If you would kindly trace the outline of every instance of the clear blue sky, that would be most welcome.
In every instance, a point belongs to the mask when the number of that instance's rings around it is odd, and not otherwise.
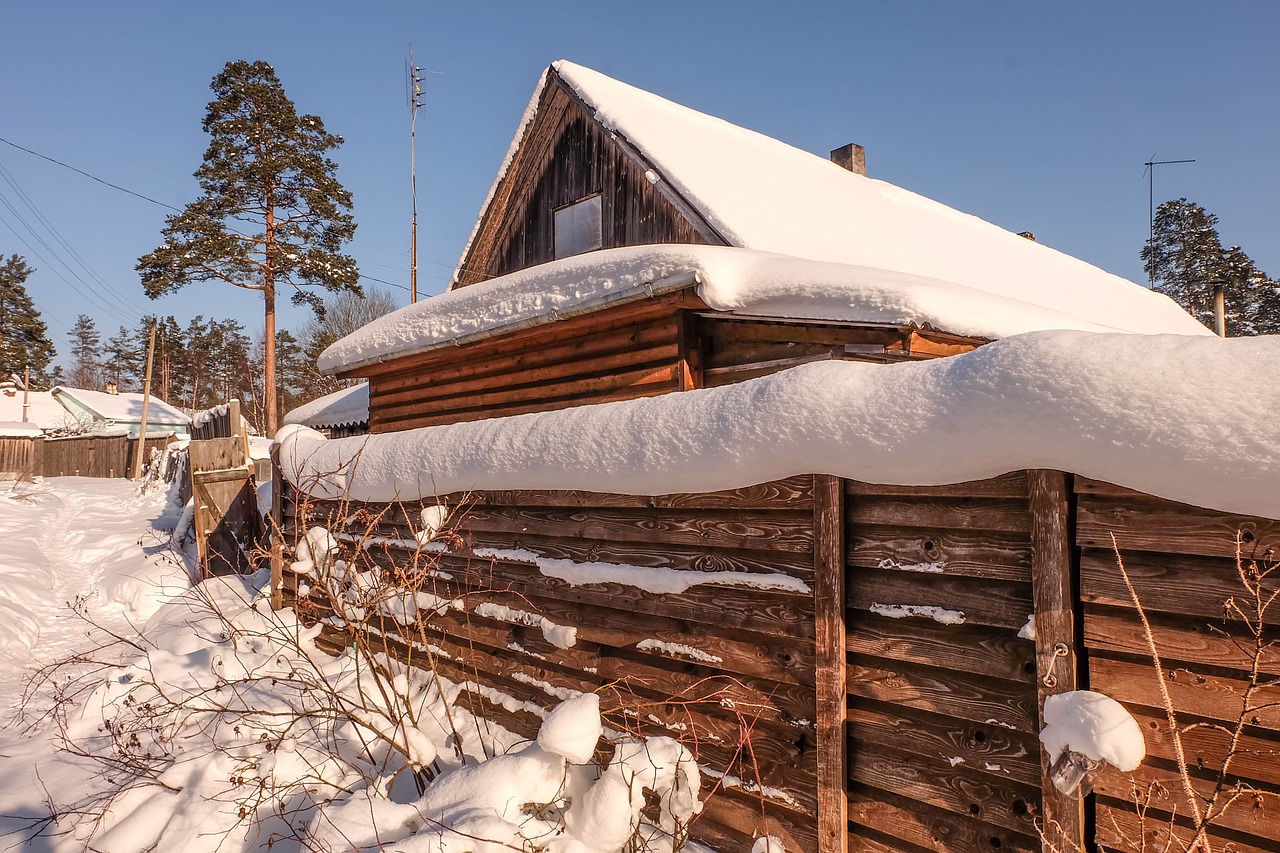
[[[1148,201],[1142,163],[1150,158],[1198,160],[1156,172],[1156,202],[1184,195],[1219,215],[1223,242],[1240,244],[1269,274],[1280,275],[1280,109],[1280,4],[1269,2],[751,2],[338,2],[330,0],[192,2],[7,2],[0,11],[0,136],[179,208],[196,197],[195,171],[207,142],[200,128],[212,76],[230,59],[271,62],[300,111],[320,115],[347,143],[337,152],[340,179],[354,195],[359,229],[351,250],[366,275],[408,285],[408,117],[403,80],[407,43],[429,71],[426,111],[419,118],[420,287],[428,294],[443,289],[540,72],[553,59],[566,58],[819,154],[853,140],[867,146],[869,173],[1020,232],[1133,280],[1144,279],[1137,253],[1147,234]],[[133,268],[138,256],[159,245],[165,210],[0,144],[0,254],[21,253],[39,270],[28,283],[61,352],[78,313],[94,315],[105,336],[145,312],[236,317],[254,334],[262,325],[257,295],[214,284],[193,285],[153,303],[145,298]],[[289,307],[282,323],[295,327],[304,315]],[[40,212],[33,214],[10,180]]]

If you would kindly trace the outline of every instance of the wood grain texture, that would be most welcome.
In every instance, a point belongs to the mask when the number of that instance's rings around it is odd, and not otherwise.
[[[986,823],[968,815],[962,816],[880,788],[858,784],[851,789],[849,811],[855,825],[871,827],[886,835],[903,841],[918,848],[936,853],[974,853],[995,849],[1020,853],[1041,853],[1040,842],[1024,834]]]
[[[852,653],[923,665],[1028,684],[1034,683],[1036,662],[1033,642],[1019,638],[1009,629],[966,624],[958,626],[937,624],[931,620],[915,619],[894,619],[869,613],[858,612],[847,638],[847,649]]]
[[[996,580],[953,577],[941,574],[859,568],[848,575],[846,604],[854,610],[873,612],[873,607],[906,605],[938,608],[963,613],[964,624],[992,626],[1011,629],[1014,634],[1024,625],[1032,612],[1031,586],[1024,583],[1012,583]],[[933,622],[928,616],[907,616],[902,622]]]
[[[851,567],[872,568],[940,564],[947,575],[1025,582],[1030,583],[1031,548],[1026,534],[1000,533],[978,529],[970,530],[956,530],[919,527],[860,524],[849,529],[847,561]]]
[[[1261,557],[1266,553],[1280,554],[1280,521],[1217,512],[1153,498],[1133,499],[1097,495],[1080,502],[1077,524],[1079,546],[1108,550],[1112,549],[1112,535],[1122,551],[1146,551],[1168,554],[1193,555],[1236,559],[1238,538],[1240,551],[1245,558]]]
[[[814,480],[815,504],[813,522],[814,582],[818,787],[818,853],[845,853],[847,847],[846,742],[845,724],[846,694],[846,633],[844,600],[845,577],[844,544],[844,496],[841,479],[828,475],[815,475]]]
[[[851,656],[847,670],[847,689],[851,696],[904,706],[947,716],[964,721],[1002,725],[1019,732],[1031,734],[1038,732],[1035,696],[1023,684],[1002,682],[992,679],[867,657]]]
[[[1074,592],[1070,497],[1072,493],[1066,475],[1058,471],[1032,470],[1028,472],[1030,529],[1032,549],[1032,584],[1035,607],[1035,639],[1037,662],[1037,707],[1042,721],[1044,702],[1048,697],[1076,690],[1078,686],[1078,658],[1080,650],[1076,633],[1076,596]],[[1064,794],[1052,782],[1050,755],[1041,748],[1041,784],[1044,827],[1058,830],[1064,840],[1083,849],[1085,844],[1084,798],[1082,793]]]

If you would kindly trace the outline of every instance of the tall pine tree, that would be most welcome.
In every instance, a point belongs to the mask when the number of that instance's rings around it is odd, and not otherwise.
[[[114,336],[106,342],[103,365],[105,381],[116,384],[119,391],[141,391],[141,380],[144,369],[147,338],[140,338],[130,329],[122,325]]]
[[[1238,246],[1223,248],[1217,228],[1218,218],[1199,205],[1182,198],[1162,203],[1157,210],[1153,225],[1153,239],[1140,253],[1145,269],[1154,281],[1156,290],[1169,296],[1206,326],[1214,327],[1214,286],[1220,283],[1224,287],[1226,332],[1230,336],[1280,333],[1280,285],[1262,272]]]
[[[101,390],[102,380],[102,353],[99,333],[91,316],[80,314],[75,325],[68,335],[72,342],[71,352],[72,364],[67,380],[72,387],[89,390]]]
[[[208,106],[203,126],[211,141],[196,175],[204,194],[166,222],[163,245],[139,259],[138,268],[146,294],[153,299],[195,281],[219,281],[263,293],[266,332],[264,361],[267,431],[273,435],[278,426],[279,408],[276,396],[276,299],[281,289],[292,288],[291,301],[321,310],[321,298],[305,287],[360,292],[356,262],[340,250],[355,233],[351,196],[336,179],[336,165],[326,154],[342,144],[341,137],[328,133],[318,116],[298,115],[272,67],[264,62],[233,61],[210,84],[216,96]]]
[[[48,337],[47,328],[25,288],[25,280],[35,271],[19,256],[15,254],[0,262],[0,380],[12,374],[22,376],[27,367],[31,368],[33,384],[46,385],[51,377],[45,372],[55,354],[54,345]]]

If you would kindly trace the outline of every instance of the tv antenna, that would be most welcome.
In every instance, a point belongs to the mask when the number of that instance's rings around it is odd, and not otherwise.
[[[1144,164],[1145,168],[1142,176],[1147,178],[1149,183],[1149,234],[1148,247],[1151,251],[1154,246],[1154,193],[1153,189],[1154,173],[1154,167],[1163,165],[1184,164],[1195,163],[1194,159],[1156,161],[1154,152],[1152,158]],[[1154,285],[1154,266],[1150,264],[1149,275],[1149,284]]]
[[[423,91],[424,69],[415,65],[413,55],[413,46],[410,42],[406,67],[406,92],[410,115],[411,143],[411,185],[412,207],[411,240],[411,305],[417,301],[417,220],[416,167],[416,118],[418,111],[425,106],[425,96]]]

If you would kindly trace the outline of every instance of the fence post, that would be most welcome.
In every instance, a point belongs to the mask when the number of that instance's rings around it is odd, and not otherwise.
[[[1028,470],[1032,555],[1032,589],[1034,602],[1037,670],[1038,716],[1042,721],[1044,701],[1050,695],[1077,690],[1078,661],[1075,578],[1078,574],[1071,537],[1071,485],[1065,473],[1049,470]],[[1051,781],[1049,754],[1040,748],[1043,828],[1048,837],[1068,849],[1085,850],[1085,820],[1083,795],[1062,795]]]
[[[817,759],[817,805],[818,853],[846,853],[848,845],[848,824],[846,707],[847,703],[846,666],[844,521],[843,479],[828,475],[814,475],[814,525]]]
[[[279,444],[273,444],[270,451],[271,457],[272,485],[272,504],[270,514],[270,555],[271,585],[270,604],[272,609],[277,611],[283,608],[283,566],[284,562],[283,549],[283,495],[284,481],[279,464]]]

